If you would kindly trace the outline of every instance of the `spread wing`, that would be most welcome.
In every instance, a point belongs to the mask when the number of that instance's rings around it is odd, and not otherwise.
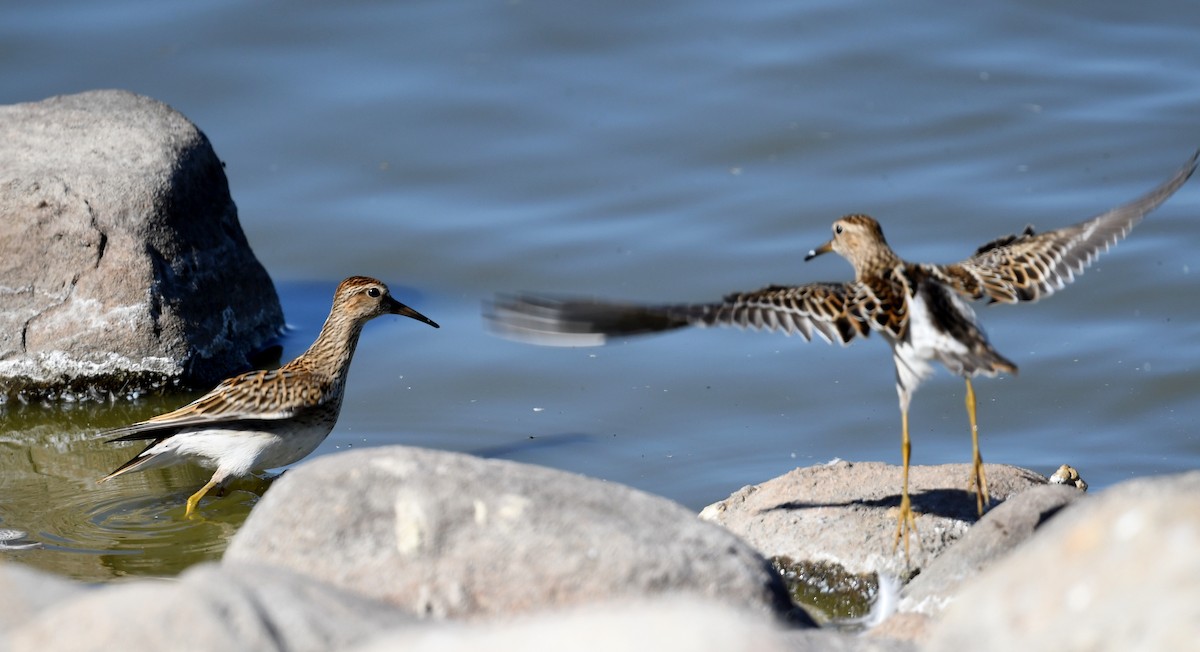
[[[557,298],[534,295],[502,295],[485,308],[485,319],[493,332],[509,339],[550,346],[595,346],[604,344],[610,339],[672,330],[688,326],[731,326],[800,335],[812,341],[814,334],[829,342],[847,344],[857,336],[865,336],[887,322],[876,315],[888,302],[880,300],[873,289],[858,283],[815,283],[801,286],[771,286],[755,291],[729,294],[720,302],[691,304],[647,305],[591,299]]]
[[[307,371],[285,368],[250,372],[226,380],[206,394],[179,409],[130,425],[102,432],[101,436],[110,437],[110,441],[125,441],[162,438],[182,428],[251,420],[258,421],[270,421],[290,418],[321,401],[323,384],[314,382]]]
[[[980,247],[973,256],[957,264],[927,266],[928,270],[957,291],[975,299],[987,297],[996,302],[1035,301],[1063,288],[1104,252],[1124,237],[1151,211],[1155,209],[1179,189],[1195,171],[1200,153],[1199,149],[1182,168],[1170,179],[1140,198],[1077,224],[1038,234],[1030,227],[1020,234],[1003,237]]]

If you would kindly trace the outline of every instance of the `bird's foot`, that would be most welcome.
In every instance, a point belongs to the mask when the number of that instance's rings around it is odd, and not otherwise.
[[[185,518],[191,519],[198,518],[195,512],[201,498],[212,489],[220,484],[220,480],[215,476],[199,490],[188,498],[186,502]]]

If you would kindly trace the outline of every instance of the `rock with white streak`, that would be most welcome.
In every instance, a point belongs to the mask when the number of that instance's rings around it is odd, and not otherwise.
[[[38,102],[0,106],[0,400],[91,397],[133,393],[174,385],[204,388],[248,366],[248,358],[271,343],[284,324],[274,285],[251,250],[242,231],[221,164],[205,135],[177,111],[155,100],[115,89],[56,97]]]

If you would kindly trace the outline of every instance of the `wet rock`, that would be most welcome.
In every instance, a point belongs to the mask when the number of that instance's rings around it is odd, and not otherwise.
[[[126,652],[169,650],[244,650],[301,652],[343,649],[410,620],[398,610],[282,570],[237,566],[202,565],[189,570],[176,581],[145,580],[108,586],[43,609],[9,634],[9,645],[13,652],[51,650],[122,650]]]
[[[241,229],[222,167],[206,137],[186,118],[160,102],[123,91],[95,91],[0,107],[0,399],[72,398],[141,391],[174,384],[205,388],[247,365],[248,356],[264,347],[281,331],[282,313],[272,282],[251,251]]]
[[[965,585],[936,628],[927,649],[934,651],[1052,649],[1062,651],[1193,650],[1200,639],[1200,500],[1200,471],[1173,476],[1135,480],[1112,487],[1063,510],[1028,542]]]
[[[759,485],[746,487],[701,511],[701,518],[722,525],[740,536],[767,557],[786,557],[796,562],[806,561],[841,565],[849,573],[866,574],[881,573],[905,578],[925,567],[944,550],[963,537],[978,517],[975,494],[967,492],[968,464],[910,467],[910,495],[917,517],[918,536],[911,537],[910,565],[906,563],[903,549],[894,549],[901,480],[901,467],[880,463],[855,463],[840,461],[826,465],[800,468]],[[1046,482],[1045,478],[1033,472],[1005,465],[986,465],[986,471],[993,506],[1019,492]]]
[[[796,562],[786,557],[776,557],[771,560],[773,565],[781,575],[795,603],[804,606],[817,623],[822,624],[859,620],[868,617],[878,596],[879,586],[877,577],[873,574],[868,575],[849,573],[839,564],[812,561]]]
[[[935,559],[916,577],[902,589],[899,610],[903,612],[917,612],[936,617],[954,598],[963,582],[975,577],[986,568],[1030,538],[1038,528],[1049,522],[1054,515],[1084,494],[1073,486],[1044,485],[1016,494],[989,511],[956,543]]]
[[[666,594],[692,595],[773,614],[787,613],[791,606],[781,581],[764,559],[731,533],[702,521],[675,503],[618,485],[537,466],[406,447],[384,447],[325,456],[288,471],[266,494],[229,545],[224,561],[276,565],[385,601],[421,616],[466,618],[518,614],[577,605]]]

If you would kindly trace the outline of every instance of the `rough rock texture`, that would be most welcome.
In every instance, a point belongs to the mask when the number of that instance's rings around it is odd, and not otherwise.
[[[13,652],[54,650],[147,652],[161,650],[241,650],[302,652],[343,649],[412,619],[393,608],[281,570],[238,566],[203,565],[194,568],[175,581],[146,580],[111,585],[47,607],[9,632],[9,647]]]
[[[929,565],[930,561],[963,536],[979,518],[974,494],[966,491],[969,464],[910,467],[910,490],[919,536],[911,539],[910,565],[906,565],[904,552],[893,548],[900,495],[901,467],[880,463],[853,463],[841,461],[829,465],[800,468],[762,484],[743,488],[726,499],[703,509],[701,518],[725,526],[768,557],[787,557],[794,561],[825,562],[842,565],[849,573],[883,573],[902,578]],[[986,471],[993,508],[1013,494],[1047,482],[1045,478],[1033,472],[1005,465],[986,465]]]
[[[1074,486],[1056,485],[1035,486],[1015,495],[988,512],[955,544],[934,560],[916,577],[902,589],[899,609],[903,612],[917,612],[936,617],[954,597],[963,582],[972,578],[1033,536],[1034,532],[1062,509],[1085,494]]]
[[[1110,488],[1065,509],[1025,544],[965,586],[936,628],[927,649],[935,651],[1055,649],[1059,651],[1196,650],[1200,634],[1200,471],[1169,477],[1134,480]]]
[[[904,590],[903,611],[863,635],[828,629],[791,629],[781,621],[775,579],[761,560],[727,532],[698,521],[676,505],[628,488],[527,465],[398,447],[337,454],[291,470],[265,496],[221,564],[197,566],[174,581],[142,580],[90,588],[14,564],[0,564],[0,650],[322,650],[366,652],[377,650],[623,650],[888,652],[1052,649],[1071,650],[1194,649],[1200,631],[1200,472],[1129,482],[1080,500],[1075,488],[1036,486],[1001,503]],[[995,467],[991,477],[1029,478],[1031,473]],[[857,485],[841,482],[842,503],[856,502]],[[420,618],[431,613],[466,617],[458,622]],[[863,477],[842,468],[840,479]]]
[[[222,167],[206,137],[186,118],[161,102],[122,91],[96,91],[0,107],[0,399],[101,395],[175,384],[205,388],[247,365],[247,356],[269,344],[283,326],[282,313],[272,282],[251,251],[239,224]]]
[[[671,593],[694,595],[771,613],[785,613],[792,607],[780,579],[764,559],[731,533],[702,521],[675,503],[622,486],[537,466],[406,447],[383,447],[322,457],[288,471],[267,493],[229,545],[224,561],[277,565],[380,599],[425,617],[474,617],[515,614],[582,604]]]

